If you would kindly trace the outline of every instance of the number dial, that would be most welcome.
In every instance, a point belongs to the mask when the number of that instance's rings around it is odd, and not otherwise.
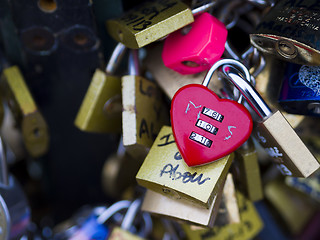
[[[251,133],[253,124],[251,116],[247,109],[242,105],[234,101],[226,99],[220,99],[214,92],[203,86],[198,84],[190,84],[179,89],[173,98],[171,106],[171,120],[174,136],[179,150],[183,158],[188,166],[194,166],[206,164],[219,159],[233,152],[247,140]]]

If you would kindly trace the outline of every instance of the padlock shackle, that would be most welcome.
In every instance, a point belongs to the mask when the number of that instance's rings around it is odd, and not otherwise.
[[[118,67],[126,51],[126,46],[119,42],[116,46],[112,53],[112,54],[108,63],[106,67],[105,72],[108,74],[113,75]]]
[[[0,171],[0,180],[1,184],[3,184],[7,186],[9,185],[8,169],[7,166],[7,159],[4,144],[1,137],[0,138]]]
[[[239,70],[235,68],[231,65],[225,64],[227,65],[222,66],[222,71],[226,77],[240,92],[242,94],[253,109],[259,116],[262,120],[268,117],[272,114],[272,112],[266,103],[255,89],[255,88],[250,85],[247,80],[240,76],[239,74]]]
[[[212,77],[214,72],[220,67],[224,65],[234,65],[238,67],[243,73],[250,83],[251,76],[247,68],[241,63],[238,61],[231,59],[223,59],[218,61],[214,64],[212,66],[207,73],[202,83],[205,87],[208,87],[208,85]]]
[[[99,224],[103,224],[108,220],[116,213],[123,209],[129,208],[131,202],[127,200],[124,200],[117,202],[112,205],[105,210],[97,219],[97,221]]]
[[[142,200],[141,199],[137,199],[133,201],[127,211],[121,225],[121,228],[125,230],[129,231],[130,227],[133,225],[134,219],[135,219],[137,214],[140,209],[142,202]]]
[[[139,76],[140,74],[139,54],[138,49],[131,49],[129,53],[128,66],[128,71],[129,75],[134,76]]]

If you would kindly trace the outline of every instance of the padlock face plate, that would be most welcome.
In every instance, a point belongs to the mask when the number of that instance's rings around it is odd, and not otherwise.
[[[209,165],[192,168],[187,166],[183,160],[178,150],[173,136],[171,127],[165,125],[161,130],[136,176],[137,183],[156,192],[160,193],[168,197],[184,200],[191,201],[205,208],[209,208],[231,165],[233,158],[233,154],[227,156]]]
[[[259,233],[263,227],[263,222],[260,217],[253,203],[246,198],[242,193],[238,192],[236,193],[240,214],[241,222],[234,224],[230,224],[223,226],[215,226],[212,228],[194,230],[188,225],[182,225],[187,235],[188,239],[197,240],[203,240],[205,235],[207,239],[213,240],[228,239],[251,239],[255,237]],[[219,221],[217,217],[217,221]]]
[[[287,61],[294,62],[299,64],[318,65],[320,64],[320,23],[319,19],[320,15],[320,4],[318,0],[300,1],[302,0],[282,0],[272,8],[257,27],[255,33],[250,35],[251,43],[260,50],[277,56]]]
[[[119,227],[115,227],[111,233],[111,235],[107,238],[110,240],[142,240],[144,239],[131,233],[122,229]]]
[[[174,136],[179,150],[186,163],[190,166],[203,165],[219,159],[233,152],[247,140],[251,133],[252,127],[252,122],[251,115],[245,107],[237,102],[226,99],[221,99],[213,92],[202,85],[196,84],[191,84],[181,88],[175,95],[172,101],[171,108],[171,120]]]
[[[298,177],[307,177],[317,170],[320,166],[319,162],[317,160],[311,153],[290,125],[279,111],[277,111],[265,121],[261,123],[255,128],[254,133],[255,137],[267,152],[272,159],[278,164],[280,170],[283,174]]]
[[[108,20],[106,24],[108,32],[115,40],[124,44],[129,48],[137,49],[157,40],[193,22],[194,20],[192,13],[188,6],[178,0],[172,0],[164,1],[159,0],[155,1],[148,1],[124,14],[124,15],[116,19]]]
[[[75,120],[75,125],[83,131],[103,133],[121,133],[122,102],[121,104],[121,78],[119,77],[108,75],[104,72],[98,69],[97,69],[94,74],[91,82],[87,92]]]
[[[143,160],[157,135],[163,125],[169,122],[168,110],[163,100],[161,92],[156,84],[142,77],[136,76],[124,76],[122,79],[122,102],[123,104],[122,121],[123,143],[129,154],[138,159]]]

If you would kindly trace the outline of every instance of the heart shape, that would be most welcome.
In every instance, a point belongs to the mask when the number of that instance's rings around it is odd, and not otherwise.
[[[212,91],[203,85],[197,84],[189,84],[179,89],[173,97],[171,105],[171,120],[174,137],[179,150],[183,158],[188,166],[194,166],[206,164],[219,159],[233,152],[247,140],[251,133],[253,124],[251,116],[247,109],[242,105],[234,101],[226,99],[221,99]]]
[[[309,88],[315,92],[317,96],[320,95],[320,67],[318,66],[308,66],[304,65],[300,68],[299,72],[299,76],[300,82],[304,84],[305,86]]]

